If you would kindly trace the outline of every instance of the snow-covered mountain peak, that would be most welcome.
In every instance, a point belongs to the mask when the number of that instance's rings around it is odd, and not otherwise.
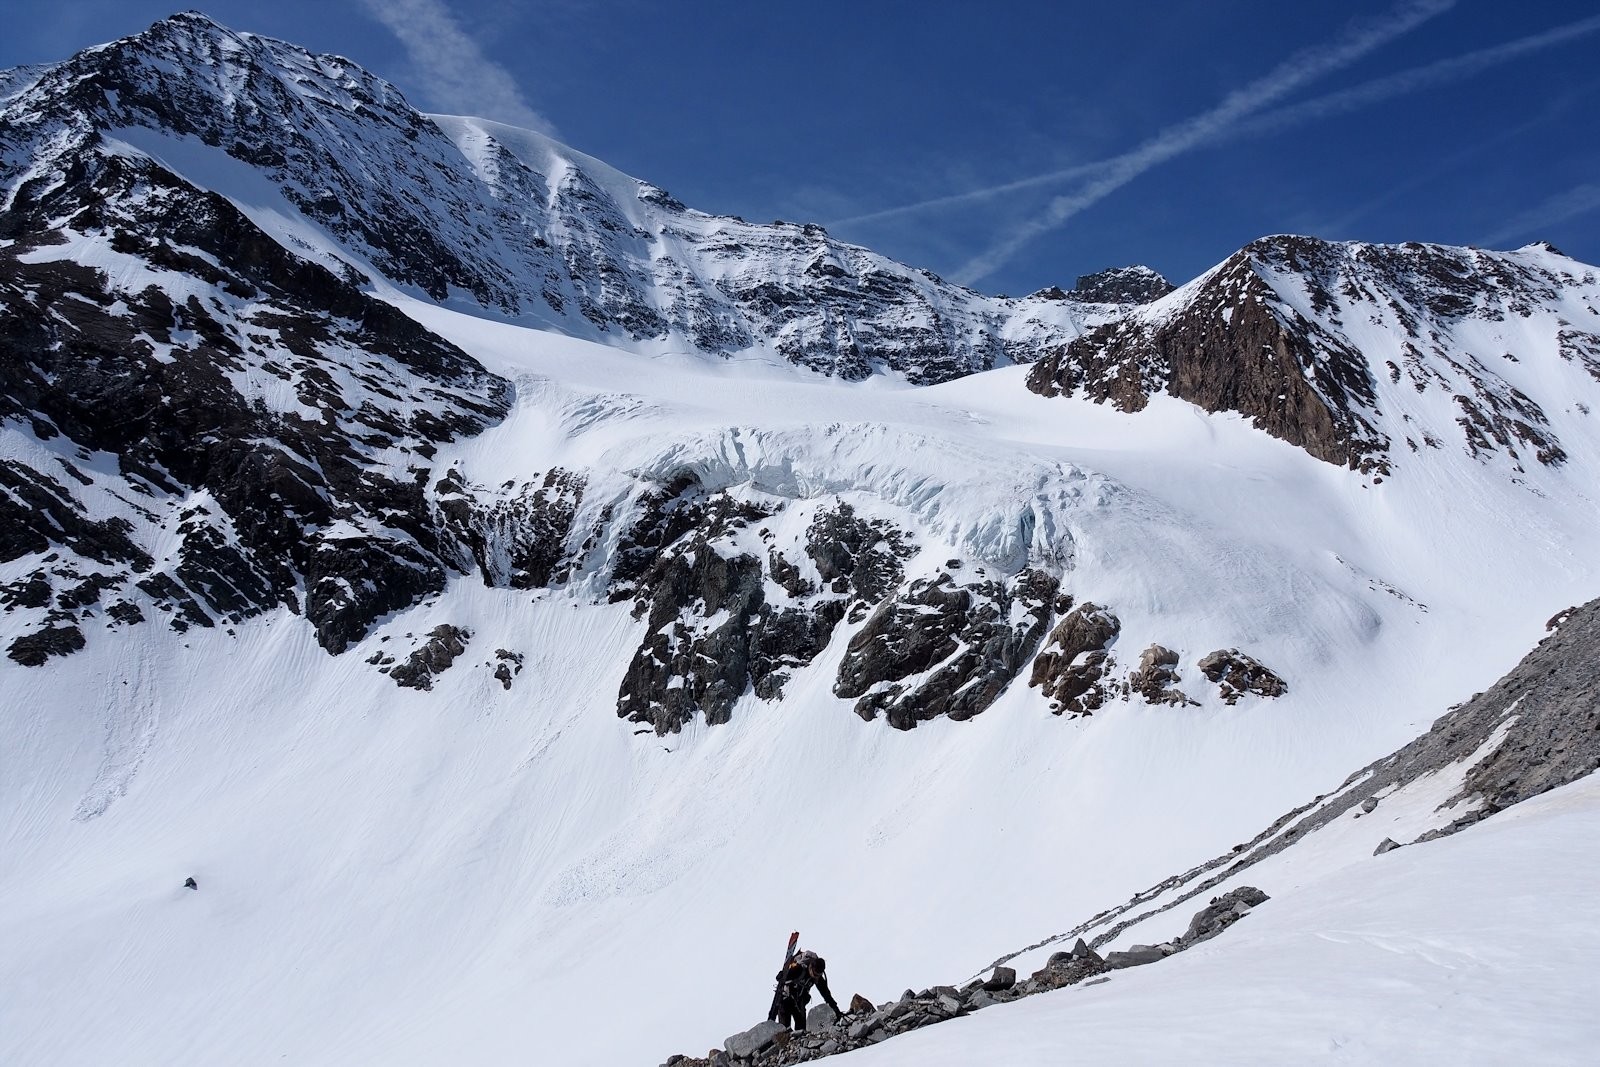
[[[514,1062],[625,1063],[712,1043],[765,1011],[777,932],[799,928],[829,959],[836,991],[880,998],[930,978],[953,978],[1197,863],[1218,874],[1266,820],[1416,735],[1427,717],[1502,673],[1550,616],[1600,580],[1594,270],[1536,246],[1512,253],[1264,238],[1177,291],[1148,268],[1118,268],[1019,300],[982,296],[799,223],[759,224],[702,211],[547,137],[479,119],[418,114],[395,89],[352,65],[186,15],[61,63],[0,73],[0,840],[0,998],[4,1062]],[[1508,737],[1523,761],[1563,738],[1496,697],[1462,718],[1450,755]],[[604,996],[622,957],[638,972],[679,974],[692,995],[637,998],[623,1027]],[[1410,800],[1389,793],[1356,831],[1422,826],[1433,761]],[[1346,846],[1348,789],[1323,808]],[[1558,762],[1587,770],[1587,743]]]
[[[1568,459],[1567,438],[1586,441],[1587,431],[1576,424],[1600,399],[1600,280],[1595,269],[1540,246],[1507,253],[1420,243],[1382,245],[1282,235],[1257,239],[1191,283],[1078,339],[1032,369],[1029,387],[1048,395],[1077,391],[1134,411],[1154,392],[1168,392],[1213,411],[1234,411],[1250,417],[1256,426],[1331,462],[1381,476],[1407,467],[1406,454],[1444,447],[1505,468],[1520,479]]]
[[[1028,362],[1114,312],[1115,287],[1095,293],[1090,306],[986,297],[828,236],[818,225],[755,224],[689,209],[669,194],[537,133],[477,119],[421,115],[392,86],[342,57],[314,55],[293,45],[230,30],[191,12],[33,74],[12,76],[1,116],[12,148],[0,173],[5,195],[27,206],[60,181],[93,176],[93,158],[129,141],[178,178],[231,197],[276,240],[298,244],[320,261],[458,307],[652,353],[687,350],[725,357],[746,352],[852,380],[883,372],[923,384],[1013,362]],[[263,179],[277,194],[266,203],[255,187]]]

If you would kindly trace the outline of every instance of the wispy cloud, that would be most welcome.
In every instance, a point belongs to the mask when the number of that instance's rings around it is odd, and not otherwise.
[[[1303,124],[1365,108],[1403,95],[1465,79],[1485,70],[1600,31],[1600,16],[1593,16],[1514,41],[1413,68],[1259,115],[1220,133],[1212,143],[1278,133]],[[941,208],[987,200],[1028,189],[1059,184],[1109,170],[1117,160],[1101,160],[968,191],[831,220],[829,226],[869,223]]]
[[[1301,231],[1333,238],[1350,236],[1348,231],[1360,220],[1418,190],[1433,187],[1445,176],[1457,173],[1471,161],[1499,150],[1537,128],[1565,118],[1573,108],[1591,106],[1585,99],[1600,89],[1600,78],[1570,89],[1551,101],[1528,119],[1468,145],[1463,149],[1435,159],[1433,166],[1417,172],[1374,197],[1349,208],[1342,215],[1307,223]]]
[[[439,0],[359,0],[363,8],[398,38],[422,77],[423,88],[433,107],[454,113],[488,118],[548,134],[555,134],[554,125],[530,106],[510,72],[489,59]]]
[[[962,266],[954,277],[968,285],[999,269],[1025,245],[1077,215],[1157,165],[1214,140],[1240,122],[1311,82],[1345,67],[1454,6],[1454,0],[1410,0],[1382,18],[1356,24],[1336,42],[1298,52],[1265,76],[1231,93],[1218,106],[1164,130],[1131,151],[1107,161],[1107,168],[1076,192],[1055,198],[1041,215],[1013,229],[991,247]]]
[[[1542,237],[1548,228],[1600,209],[1600,183],[1585,183],[1553,196],[1532,208],[1516,216],[1477,243],[1490,247],[1502,245],[1520,237]]]
[[[1075,166],[964,192],[937,197],[857,215],[830,220],[827,225],[831,227],[880,221],[933,209],[995,198],[1005,194],[1043,186],[1054,185],[1109,170],[1115,163],[1114,158]]]
[[[1500,45],[1468,53],[1370,81],[1354,87],[1276,110],[1242,124],[1233,131],[1233,136],[1256,136],[1277,132],[1312,121],[1354,111],[1393,98],[1464,79],[1493,67],[1600,31],[1600,16],[1594,16]]]

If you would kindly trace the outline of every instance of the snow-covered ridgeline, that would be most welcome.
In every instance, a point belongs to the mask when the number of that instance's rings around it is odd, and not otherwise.
[[[688,349],[724,357],[753,349],[847,379],[888,372],[925,383],[1037,356],[1118,310],[1104,299],[1146,298],[1167,288],[1158,276],[1017,300],[986,297],[828,236],[817,225],[753,224],[691,210],[661,191],[541,135],[476,119],[423,115],[410,108],[396,89],[341,57],[315,56],[287,43],[231,31],[191,12],[50,67],[18,73],[0,113],[14,147],[0,178],[13,211],[47,200],[55,186],[111,141],[144,142],[154,130],[166,141],[155,153],[175,174],[234,198],[248,214],[266,186],[283,205],[281,237],[309,238],[319,254],[438,301],[632,348],[659,351]]]

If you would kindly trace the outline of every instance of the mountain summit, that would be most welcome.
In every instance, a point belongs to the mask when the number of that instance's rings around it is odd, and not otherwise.
[[[12,151],[0,179],[14,188],[13,219],[31,229],[63,218],[53,200],[71,185],[97,182],[107,157],[138,157],[184,181],[236,195],[258,226],[350,278],[376,270],[401,289],[474,311],[654,352],[686,348],[720,356],[756,351],[851,381],[887,371],[921,384],[1036,357],[1110,315],[1116,304],[1146,299],[1153,286],[1103,286],[1070,305],[986,297],[830,237],[816,225],[758,225],[688,209],[668,194],[539,134],[477,119],[420,115],[392,86],[341,57],[313,55],[292,45],[227,29],[190,12],[162,21],[143,33],[15,77],[3,117]]]
[[[1286,927],[1327,955],[1347,945],[1350,900],[1383,910],[1403,886],[1413,916],[1507,855],[1475,823],[1512,827],[1531,792],[1588,773],[1591,729],[1538,687],[1589,686],[1596,611],[1563,612],[1600,587],[1600,273],[1545,246],[1505,251],[1265,237],[1178,289],[1145,268],[1117,268],[1017,300],[979,295],[801,224],[758,225],[704,213],[543,136],[476,119],[425,115],[356,64],[183,15],[63,62],[0,72],[0,869],[0,1062],[643,1063],[671,1048],[703,1050],[761,1016],[782,935],[799,927],[840,993],[860,992],[881,1029],[976,1033],[1052,1004],[1127,1006],[1164,977],[1064,988],[1123,959],[1159,965],[1205,1028],[1239,1005],[1230,947]],[[1417,976],[1440,1057],[1471,1058],[1481,1001],[1457,999],[1432,939],[1398,934],[1378,918],[1360,963],[1328,974],[1329,1017],[1273,1048],[1325,1048],[1370,1031],[1373,958]],[[1505,929],[1589,915],[1581,867],[1534,900]],[[974,977],[1022,944],[1042,958],[1015,996],[977,998]],[[685,992],[616,1000],[618,962]],[[1592,1048],[1581,1011],[1521,1024]],[[1497,686],[1554,617],[1572,627]],[[1510,974],[1494,951],[1471,959],[1479,990]],[[1058,951],[1047,941],[1072,928],[1111,951]],[[923,1036],[851,1055],[878,1057],[919,1057]],[[1299,996],[1292,966],[1256,977]]]

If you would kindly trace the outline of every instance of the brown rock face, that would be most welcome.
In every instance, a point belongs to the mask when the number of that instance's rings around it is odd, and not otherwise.
[[[1051,701],[1053,714],[1087,715],[1103,706],[1109,695],[1107,679],[1114,662],[1107,651],[1120,633],[1121,622],[1107,609],[1086,601],[1068,613],[1049,635],[1043,652],[1035,659],[1029,682],[1030,686],[1039,687]]]
[[[1090,397],[1128,411],[1143,410],[1152,394],[1164,391],[1213,412],[1233,410],[1250,417],[1259,429],[1301,447],[1319,459],[1361,470],[1386,471],[1387,437],[1375,428],[1365,414],[1375,403],[1374,385],[1363,356],[1317,323],[1288,310],[1258,270],[1259,258],[1279,242],[1294,242],[1295,237],[1258,241],[1227,260],[1180,310],[1162,319],[1131,317],[1102,326],[1034,365],[1028,379],[1028,388],[1047,397],[1082,390]]]
[[[1129,678],[1131,689],[1145,698],[1149,703],[1179,705],[1196,703],[1175,687],[1179,679],[1177,668],[1180,656],[1177,652],[1157,644],[1150,646],[1142,653],[1138,667]]]
[[[1504,462],[1520,474],[1529,461],[1556,467],[1568,459],[1544,409],[1502,372],[1505,366],[1539,358],[1553,339],[1562,357],[1600,377],[1600,342],[1595,333],[1549,313],[1565,288],[1592,286],[1595,278],[1526,256],[1428,244],[1379,245],[1329,242],[1301,236],[1273,236],[1253,242],[1180,292],[1083,335],[1035,364],[1027,384],[1042,396],[1076,393],[1135,412],[1161,391],[1213,412],[1232,411],[1247,416],[1256,427],[1325,461],[1376,475],[1390,474],[1402,442],[1412,451],[1439,447],[1453,435],[1480,462]],[[1426,426],[1404,411],[1398,389],[1446,396],[1456,413]],[[1486,347],[1479,324],[1525,320],[1529,327]]]
[[[1283,679],[1258,661],[1236,649],[1215,651],[1202,658],[1197,666],[1208,679],[1218,684],[1225,702],[1232,705],[1248,693],[1264,697],[1277,697],[1287,692],[1288,688]]]

